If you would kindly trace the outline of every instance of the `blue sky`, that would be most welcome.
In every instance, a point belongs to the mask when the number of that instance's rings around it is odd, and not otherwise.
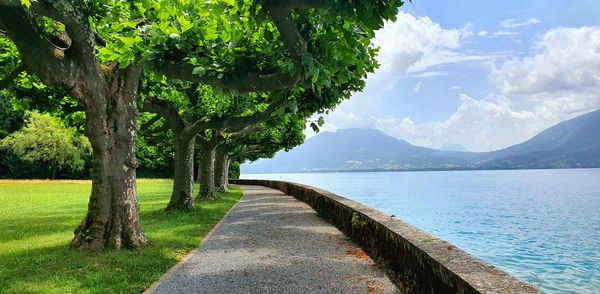
[[[387,24],[378,34],[374,43],[382,48],[378,58],[382,67],[369,77],[364,91],[356,94],[325,117],[326,123],[323,129],[329,131],[348,127],[376,128],[417,145],[437,148],[444,144],[460,144],[474,151],[495,150],[524,141],[544,129],[563,120],[600,108],[600,1],[436,1],[416,0],[402,7],[395,22]]]

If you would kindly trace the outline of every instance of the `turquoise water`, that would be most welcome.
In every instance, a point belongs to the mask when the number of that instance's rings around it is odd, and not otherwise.
[[[544,293],[600,293],[600,169],[572,169],[568,170],[457,171],[401,172],[321,173],[271,174],[242,175],[242,178],[282,179],[322,188],[398,217],[435,235],[539,288]]]

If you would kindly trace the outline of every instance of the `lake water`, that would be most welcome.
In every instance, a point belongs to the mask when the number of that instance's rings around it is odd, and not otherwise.
[[[600,169],[573,169],[569,170],[457,171],[395,172],[317,173],[261,174],[244,174],[242,178],[285,180],[319,187],[396,216],[439,237],[527,282],[536,286],[544,293],[600,293]]]

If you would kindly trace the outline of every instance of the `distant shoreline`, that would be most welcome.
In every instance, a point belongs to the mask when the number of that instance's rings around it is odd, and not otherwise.
[[[242,174],[273,174],[292,173],[296,174],[309,173],[341,173],[364,172],[415,172],[438,171],[497,171],[508,170],[506,171],[515,170],[557,170],[580,169],[600,169],[600,166],[593,166],[589,167],[551,167],[545,168],[541,167],[537,168],[444,168],[446,169],[438,168],[433,168],[429,169],[425,168],[421,169],[364,169],[342,170],[324,170],[302,171],[282,171],[260,172],[254,172],[248,173],[242,171]]]

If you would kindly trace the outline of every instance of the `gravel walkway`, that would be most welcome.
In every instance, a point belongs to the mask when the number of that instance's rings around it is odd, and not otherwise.
[[[147,292],[154,293],[396,293],[397,289],[383,273],[359,247],[347,239],[339,230],[317,216],[314,210],[307,205],[277,190],[259,186],[243,186],[244,196],[223,221],[205,240],[200,249],[196,250],[183,262],[178,265]]]

